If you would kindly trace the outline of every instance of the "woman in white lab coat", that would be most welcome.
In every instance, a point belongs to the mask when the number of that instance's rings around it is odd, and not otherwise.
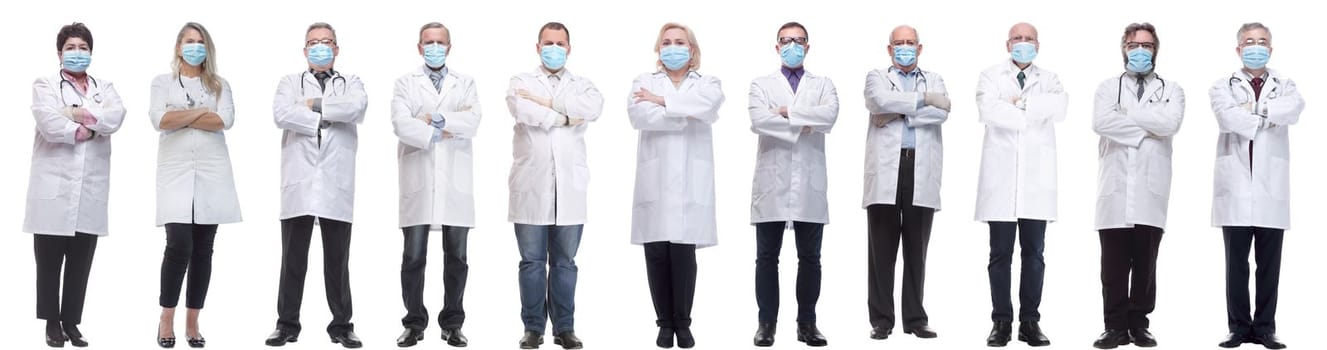
[[[31,108],[36,125],[23,231],[34,234],[37,287],[36,298],[37,318],[46,320],[46,345],[62,348],[66,340],[79,348],[88,344],[77,327],[81,321],[89,274],[98,238],[108,234],[107,213],[111,149],[111,135],[119,129],[126,111],[111,81],[95,79],[85,71],[92,60],[93,40],[90,31],[81,22],[63,26],[57,35],[56,53],[62,67],[56,74],[36,79],[33,84],[33,103]]]
[[[1155,307],[1156,295],[1155,266],[1166,219],[1171,180],[1172,139],[1179,130],[1184,113],[1184,93],[1177,82],[1164,79],[1154,72],[1155,58],[1160,46],[1153,25],[1134,23],[1125,29],[1120,45],[1127,71],[1102,82],[1095,93],[1093,129],[1099,136],[1099,177],[1095,224],[1100,240],[1105,330],[1094,345],[1100,348],[1134,343],[1139,346],[1155,345],[1156,341],[1148,329],[1149,323],[1147,316]]]
[[[693,303],[697,268],[694,250],[717,245],[713,151],[711,126],[718,118],[718,110],[724,99],[719,78],[699,74],[701,53],[694,34],[687,26],[669,22],[660,30],[655,49],[659,55],[658,72],[642,74],[634,79],[628,101],[628,116],[634,128],[640,130],[632,218],[632,243],[644,246],[649,283],[660,331],[655,343],[661,347],[672,347],[675,335],[677,345],[686,349],[695,345],[690,328],[690,312]]]
[[[217,74],[215,45],[209,33],[200,23],[188,22],[179,30],[173,52],[172,72],[157,76],[152,83],[149,116],[154,128],[160,132],[157,173],[157,206],[156,225],[166,228],[166,246],[161,266],[159,305],[163,308],[159,321],[158,342],[161,347],[174,346],[174,316],[181,292],[181,285],[188,275],[186,337],[190,347],[203,347],[205,341],[198,328],[198,317],[205,301],[210,279],[214,238],[219,224],[240,222],[241,216],[224,131],[233,126],[234,110],[229,84]]]

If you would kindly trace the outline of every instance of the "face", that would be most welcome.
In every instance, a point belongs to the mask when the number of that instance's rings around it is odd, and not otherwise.
[[[81,38],[75,37],[71,37],[66,40],[61,49],[57,54],[57,59],[63,59],[63,53],[66,51],[75,51],[79,50],[86,51],[91,51],[89,46],[85,40]]]
[[[308,49],[318,44],[324,44],[332,48],[334,57],[339,55],[339,47],[331,30],[324,28],[317,28],[307,33],[306,36],[304,53],[307,58],[308,54]],[[310,64],[310,68],[317,68]]]
[[[888,51],[891,57],[894,55],[895,47],[905,45],[916,47],[918,60],[922,53],[923,46],[919,42],[917,32],[912,28],[906,26],[895,29],[891,35],[890,43]],[[913,66],[917,65],[914,61]]]
[[[205,44],[205,43],[200,33],[196,30],[191,28],[187,30],[181,39],[176,46],[177,56],[182,56],[182,49],[183,45],[188,44],[192,44],[196,43]]]
[[[792,27],[788,28],[785,28],[779,31],[776,44],[774,48],[775,52],[779,52],[784,45],[791,43],[795,43],[803,46],[804,49],[809,52],[810,46],[809,46],[807,33],[803,29],[796,27]]]
[[[1236,48],[1236,54],[1242,56],[1242,51],[1246,46],[1260,45],[1268,48],[1268,53],[1270,54],[1272,50],[1271,37],[1267,30],[1261,28],[1257,28],[1241,33],[1238,46]]]
[[[690,49],[691,44],[687,38],[687,34],[685,30],[678,28],[674,28],[664,31],[659,49],[666,46],[677,46],[679,45]]]
[[[1024,42],[1032,43],[1039,51],[1039,43],[1035,28],[1028,24],[1024,23],[1021,23],[1011,28],[1006,45],[1008,52],[1012,52],[1013,45]]]
[[[542,52],[542,48],[546,46],[558,46],[567,50],[568,57],[571,51],[568,34],[565,30],[559,30],[545,29],[540,32],[538,44],[537,42],[535,49],[537,54]]]
[[[1122,49],[1123,52],[1127,54],[1127,52],[1141,47],[1151,51],[1154,56],[1156,52],[1156,42],[1154,37],[1149,31],[1143,30],[1133,32],[1126,41]]]
[[[447,54],[450,55],[451,44],[450,43],[450,32],[442,28],[430,28],[423,31],[420,35],[420,39],[417,48],[420,55],[424,55],[424,47],[433,44],[439,44],[445,46]]]

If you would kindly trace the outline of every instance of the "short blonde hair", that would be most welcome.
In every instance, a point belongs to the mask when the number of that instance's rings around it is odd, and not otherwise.
[[[660,53],[662,46],[664,33],[671,29],[680,29],[686,32],[686,37],[691,49],[691,57],[689,63],[690,70],[699,71],[701,64],[701,50],[696,39],[694,32],[688,27],[678,23],[671,22],[663,25],[659,32],[654,49],[655,54]],[[655,61],[658,68],[663,66],[662,61]]]

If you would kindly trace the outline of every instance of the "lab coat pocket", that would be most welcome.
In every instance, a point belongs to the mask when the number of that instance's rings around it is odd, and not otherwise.
[[[1270,156],[1269,168],[1267,172],[1268,176],[1262,177],[1262,182],[1266,190],[1273,199],[1284,201],[1289,199],[1289,165],[1287,159],[1276,156]]]
[[[658,200],[660,195],[660,190],[661,181],[659,181],[663,176],[658,159],[652,159],[639,162],[637,169],[634,193],[634,202],[637,204],[650,203]]]
[[[706,206],[715,206],[715,192],[713,166],[713,162],[708,160],[691,160],[689,177],[686,182],[689,183],[691,199],[693,203]]]
[[[1216,160],[1215,172],[1214,198],[1219,198],[1234,197],[1238,192],[1237,183],[1247,180],[1247,171],[1243,170],[1240,164],[1240,159],[1234,154],[1228,154],[1230,155],[1218,156]]]
[[[1038,165],[1038,171],[1036,181],[1043,190],[1049,192],[1056,192],[1058,187],[1057,170],[1057,157],[1055,148],[1048,146],[1042,146],[1040,152],[1040,157]]]
[[[1147,182],[1149,190],[1154,194],[1163,197],[1168,197],[1170,192],[1172,169],[1171,158],[1164,155],[1157,154],[1149,157],[1149,161],[1147,173]]]
[[[460,193],[469,194],[473,192],[472,154],[469,152],[454,152],[453,165],[451,169],[453,175],[451,183],[454,190]]]
[[[61,191],[61,187],[65,182],[60,176],[55,176],[44,178],[38,174],[31,174],[29,182],[29,190],[27,196],[28,199],[38,199],[45,200],[54,199]]]
[[[573,168],[572,181],[574,190],[585,192],[588,188],[588,184],[590,180],[590,172],[587,165],[575,165]]]
[[[818,169],[808,171],[810,177],[811,187],[815,193],[824,194],[827,192],[827,176],[826,172]]]

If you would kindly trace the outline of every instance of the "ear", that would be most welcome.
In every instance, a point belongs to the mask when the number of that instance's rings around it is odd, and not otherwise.
[[[569,56],[572,50],[572,45],[568,41],[566,48],[566,55]]]
[[[1012,48],[1013,44],[1012,42],[1006,41],[1006,44],[1007,52],[1012,52]]]
[[[811,46],[808,42],[805,46],[804,44],[804,54],[809,53]]]
[[[782,45],[781,45],[776,42],[773,47],[775,52],[781,54],[781,49]]]
[[[417,49],[418,53],[422,56],[424,53],[424,45],[420,44],[417,44]]]
[[[923,44],[919,43],[918,43],[916,47],[916,54],[919,58],[921,56],[923,49]]]
[[[339,56],[339,45],[334,47],[333,48],[333,57]]]
[[[536,54],[542,55],[542,46],[540,42],[536,42],[534,45],[535,50]]]

